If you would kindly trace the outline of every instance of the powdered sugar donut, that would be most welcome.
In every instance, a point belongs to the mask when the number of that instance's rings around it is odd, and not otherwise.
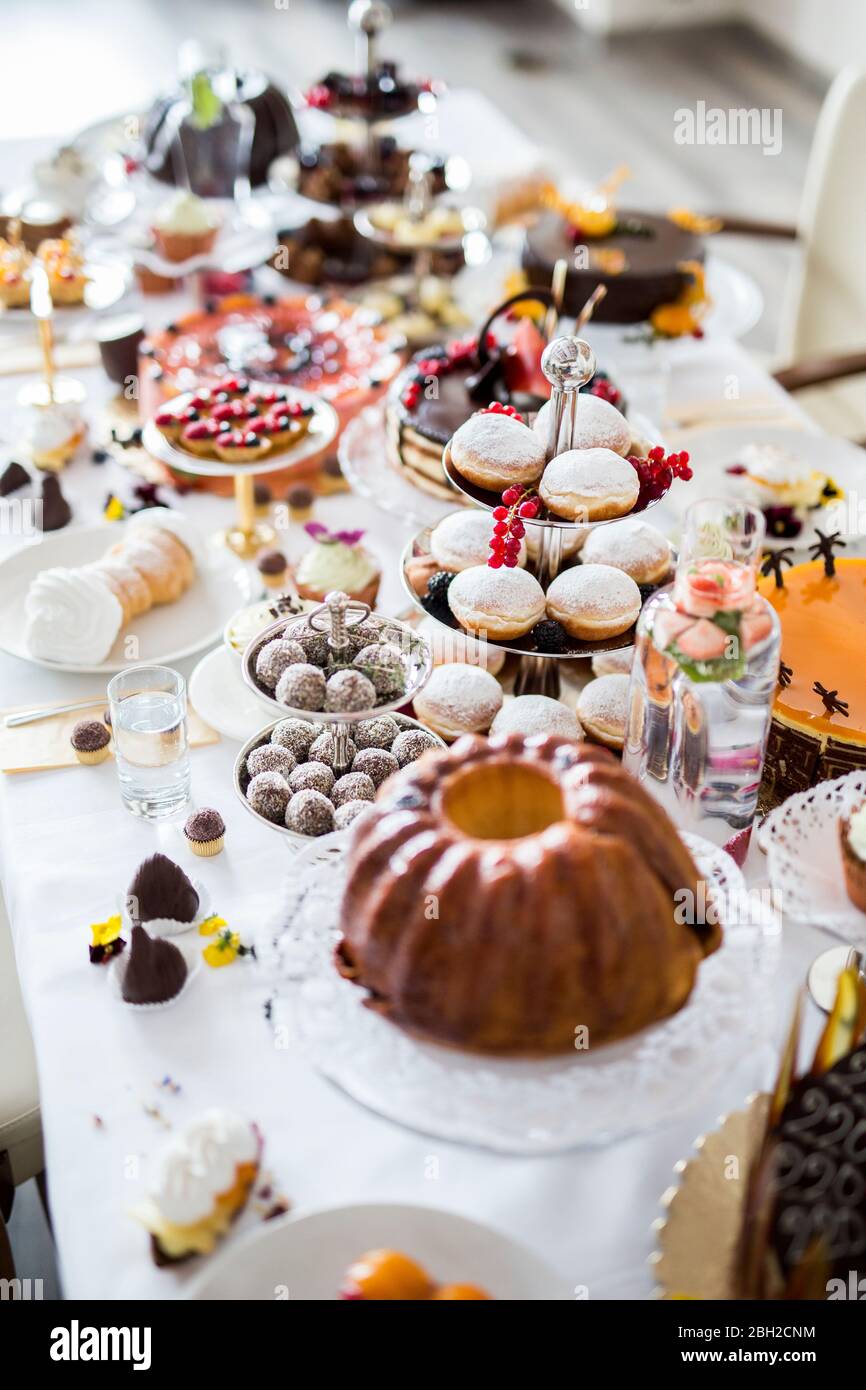
[[[629,676],[622,674],[609,674],[590,681],[581,693],[578,702],[578,716],[585,732],[589,738],[608,747],[621,749],[624,743],[628,716]]]
[[[607,448],[624,457],[630,450],[632,433],[629,423],[617,408],[601,398],[586,392],[580,392],[576,405],[574,428],[570,445],[571,449]],[[533,427],[546,449],[551,422],[552,404],[548,401],[541,409],[536,417]]]
[[[450,443],[451,458],[459,471],[470,481],[483,488],[499,491],[512,484],[534,483],[541,477],[545,462],[544,440],[526,425],[506,415],[480,412],[469,418],[454,434]]]
[[[629,675],[633,664],[635,650],[634,646],[630,645],[610,652],[598,653],[591,657],[591,666],[593,675],[597,677],[610,674],[622,674]]]
[[[441,569],[458,572],[473,566],[485,564],[490,556],[489,542],[493,534],[494,522],[488,512],[465,508],[444,517],[433,530],[430,537],[430,552]],[[522,541],[517,565],[524,566],[526,562],[526,542]]]
[[[597,521],[623,516],[634,506],[639,494],[639,477],[632,465],[608,448],[573,449],[557,456],[547,465],[538,488],[540,496],[551,512],[559,516],[581,521]]]
[[[418,719],[443,738],[454,739],[465,733],[484,733],[489,729],[502,704],[503,696],[501,686],[489,672],[462,664],[451,664],[436,668],[425,686],[414,699],[415,712]]]
[[[583,564],[561,572],[550,585],[547,595],[547,611],[549,616],[559,621],[571,636],[584,640],[598,640],[624,633],[636,620],[641,608],[641,596],[637,584],[622,571],[606,565]]]
[[[578,739],[583,736],[575,713],[560,701],[543,695],[531,694],[516,697],[505,702],[491,725],[491,734],[502,734],[519,733],[525,737],[552,734]]]
[[[658,529],[639,517],[623,519],[608,526],[595,528],[586,539],[582,555],[585,562],[611,565],[630,575],[639,585],[659,582],[669,571],[672,563],[670,547],[664,536]]]
[[[449,606],[460,625],[469,632],[482,634],[491,639],[509,640],[527,633],[545,614],[545,596],[540,584],[528,571],[517,568],[491,568],[485,564],[461,571],[450,584],[447,593]]]
[[[430,644],[434,666],[457,663],[479,666],[496,675],[501,671],[506,659],[506,653],[501,649],[479,641],[466,632],[445,626],[431,617],[426,617],[419,624],[417,630]]]

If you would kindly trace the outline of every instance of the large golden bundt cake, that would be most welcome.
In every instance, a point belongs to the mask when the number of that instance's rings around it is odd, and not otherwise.
[[[677,1011],[689,997],[700,961],[721,943],[718,926],[687,925],[673,895],[680,889],[695,891],[699,873],[665,813],[606,750],[554,736],[463,737],[445,751],[430,751],[382,785],[376,805],[354,828],[336,959],[341,974],[368,990],[367,1005],[414,1034],[462,1048],[505,1055],[553,1053],[621,1038]]]

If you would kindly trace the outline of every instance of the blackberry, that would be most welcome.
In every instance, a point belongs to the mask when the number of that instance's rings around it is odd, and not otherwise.
[[[568,644],[567,634],[561,624],[554,620],[543,620],[532,628],[531,634],[535,641],[538,651],[544,653],[560,653],[567,650]]]
[[[453,573],[446,571],[439,571],[432,576],[428,582],[426,592],[421,601],[424,608],[432,616],[448,621],[451,619],[451,612],[448,604],[447,595],[449,587],[454,577]]]

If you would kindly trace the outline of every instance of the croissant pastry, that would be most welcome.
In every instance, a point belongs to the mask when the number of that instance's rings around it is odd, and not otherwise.
[[[31,584],[25,601],[26,643],[33,657],[65,664],[90,665],[103,663],[124,626],[154,606],[175,602],[192,585],[201,556],[195,532],[187,520],[160,507],[137,513],[128,522],[123,538],[110,547],[101,560],[75,569],[55,567],[41,572]]]

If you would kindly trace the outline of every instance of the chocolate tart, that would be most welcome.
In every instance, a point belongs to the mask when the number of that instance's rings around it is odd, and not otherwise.
[[[593,314],[595,322],[622,323],[643,323],[659,305],[674,301],[687,283],[687,277],[678,267],[685,261],[704,261],[704,240],[666,218],[626,209],[619,212],[617,226],[609,236],[582,239],[557,212],[544,213],[526,233],[521,262],[531,284],[549,286],[556,261],[564,258],[569,265],[562,311],[569,315],[577,315],[596,286],[602,284],[608,292]],[[627,267],[619,274],[605,273],[594,253],[616,251],[623,253]],[[579,245],[587,247],[589,264],[585,269],[574,268],[575,250]]]
[[[826,575],[824,561],[816,560],[785,570],[783,587],[777,587],[772,575],[759,580],[758,590],[778,612],[782,630],[782,678],[773,707],[758,807],[765,813],[795,793],[851,771],[866,768],[866,673],[858,657],[866,640],[866,558],[843,558],[835,560],[835,575]],[[846,708],[829,710],[815,683],[828,692],[834,692]]]

